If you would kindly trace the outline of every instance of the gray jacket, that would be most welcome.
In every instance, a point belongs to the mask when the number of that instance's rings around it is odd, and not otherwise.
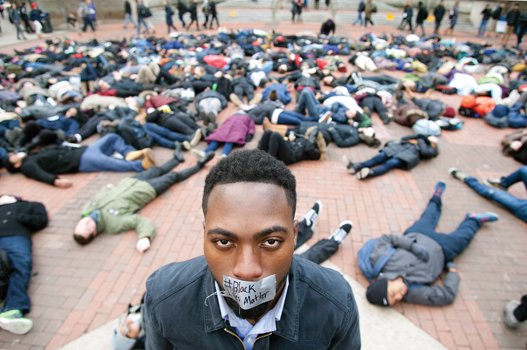
[[[404,299],[408,303],[431,305],[443,305],[452,303],[456,295],[460,279],[457,273],[449,272],[446,276],[442,285],[434,284],[441,274],[443,270],[445,262],[444,254],[440,245],[430,238],[420,233],[409,233],[403,236],[397,235],[384,235],[378,240],[374,250],[371,255],[371,262],[374,265],[378,258],[389,248],[395,248],[395,252],[384,266],[379,277],[384,277],[391,280],[401,275],[409,286],[409,290]],[[429,258],[427,262],[420,259],[412,252],[412,243],[416,243],[425,248],[428,253]]]
[[[203,256],[183,262],[170,264],[156,271],[147,281],[144,316],[147,338],[146,348],[158,350],[167,349],[244,349],[244,345],[227,321],[223,320],[215,292],[214,279]],[[303,258],[295,256],[289,274],[289,285],[281,320],[277,322],[277,331],[259,336],[254,345],[254,350],[268,349],[309,350],[335,349],[348,350],[361,348],[358,311],[351,288],[338,272],[321,267]]]

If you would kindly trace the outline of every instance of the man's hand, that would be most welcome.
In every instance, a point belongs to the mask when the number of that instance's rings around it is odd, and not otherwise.
[[[59,188],[68,188],[72,187],[73,183],[67,179],[57,178],[56,180],[55,178],[53,185]]]
[[[150,239],[147,237],[143,238],[142,238],[137,241],[136,248],[139,252],[143,253],[144,252],[150,248]]]
[[[429,254],[425,247],[420,244],[416,243],[413,243],[411,246],[411,252],[415,255],[421,260],[425,262],[428,262],[429,258]]]

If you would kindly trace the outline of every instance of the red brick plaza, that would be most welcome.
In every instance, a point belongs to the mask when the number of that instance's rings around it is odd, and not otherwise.
[[[290,167],[298,179],[298,216],[302,215],[317,199],[323,202],[323,210],[311,243],[330,234],[342,220],[349,219],[355,224],[352,233],[331,261],[347,274],[366,287],[367,283],[357,268],[356,253],[367,239],[386,233],[400,233],[419,216],[437,180],[445,180],[447,185],[440,228],[446,232],[454,229],[468,211],[494,211],[500,215],[500,220],[482,228],[467,250],[456,260],[462,279],[457,299],[452,306],[434,308],[404,304],[397,307],[399,312],[449,349],[526,349],[527,329],[525,325],[513,332],[502,325],[502,308],[507,301],[527,293],[527,225],[499,207],[481,198],[460,182],[451,178],[447,171],[452,165],[481,178],[498,177],[517,169],[521,164],[501,155],[499,143],[503,136],[512,131],[492,128],[481,120],[465,119],[465,127],[460,131],[444,132],[440,138],[440,155],[431,161],[424,161],[410,172],[397,170],[379,178],[362,182],[347,173],[341,159],[344,154],[355,160],[363,160],[378,152],[363,145],[341,150],[330,144],[326,161],[300,162]],[[114,236],[101,235],[86,247],[77,246],[71,236],[82,207],[97,190],[108,183],[115,183],[128,174],[101,173],[65,175],[75,183],[72,188],[65,190],[27,179],[20,175],[0,174],[0,192],[16,194],[45,204],[50,214],[50,226],[34,236],[34,275],[31,281],[30,294],[33,306],[30,315],[35,326],[26,336],[16,336],[0,330],[0,348],[15,349],[56,349],[116,318],[125,310],[129,302],[138,302],[145,289],[145,282],[150,273],[164,264],[194,257],[202,253],[202,216],[200,205],[203,184],[209,165],[205,170],[169,190],[139,213],[155,221],[158,234],[149,251],[142,255],[135,251],[136,234],[130,232]],[[320,25],[312,23],[299,24],[281,23],[277,24],[232,22],[225,25],[230,28],[258,28],[292,34],[301,31],[318,31]],[[411,130],[393,123],[385,127],[375,115],[373,119],[378,136],[384,141],[410,134]],[[116,38],[133,35],[133,29],[125,32],[120,23],[101,25],[97,34],[98,39]],[[339,24],[337,34],[357,38],[367,31],[347,24]],[[169,150],[158,148],[154,153],[160,162],[172,156]],[[435,94],[456,108],[459,104],[460,97]],[[4,47],[0,51],[9,53],[13,49],[35,45],[35,41]],[[518,184],[510,191],[521,198],[526,198],[525,188]],[[256,138],[246,147],[254,149],[263,130],[258,126]],[[392,27],[374,27],[374,33],[395,32]],[[225,118],[235,110],[230,106],[220,117]],[[195,160],[187,153],[184,168]],[[461,40],[473,37],[462,33],[456,37]],[[164,26],[157,24],[158,33],[165,32]],[[62,37],[64,33],[58,32],[49,36]]]

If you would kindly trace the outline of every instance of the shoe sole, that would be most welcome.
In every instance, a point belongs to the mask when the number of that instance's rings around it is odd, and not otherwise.
[[[368,168],[362,168],[361,170],[357,172],[356,177],[360,180],[366,179],[370,173],[370,169]]]
[[[5,330],[18,335],[22,335],[28,333],[31,329],[33,324],[31,320],[29,319],[24,318],[22,319],[0,319],[0,328],[4,329]]]

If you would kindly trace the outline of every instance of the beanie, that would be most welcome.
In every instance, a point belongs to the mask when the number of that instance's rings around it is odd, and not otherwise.
[[[509,113],[509,109],[507,106],[503,105],[497,105],[491,112],[495,118],[502,118],[507,116]]]
[[[456,116],[456,112],[455,109],[449,106],[447,107],[446,107],[443,113],[443,117],[444,116],[448,118],[452,118]]]
[[[387,298],[387,294],[388,280],[384,278],[381,278],[371,283],[367,289],[366,293],[366,297],[369,302],[376,305],[388,307],[389,306]]]

